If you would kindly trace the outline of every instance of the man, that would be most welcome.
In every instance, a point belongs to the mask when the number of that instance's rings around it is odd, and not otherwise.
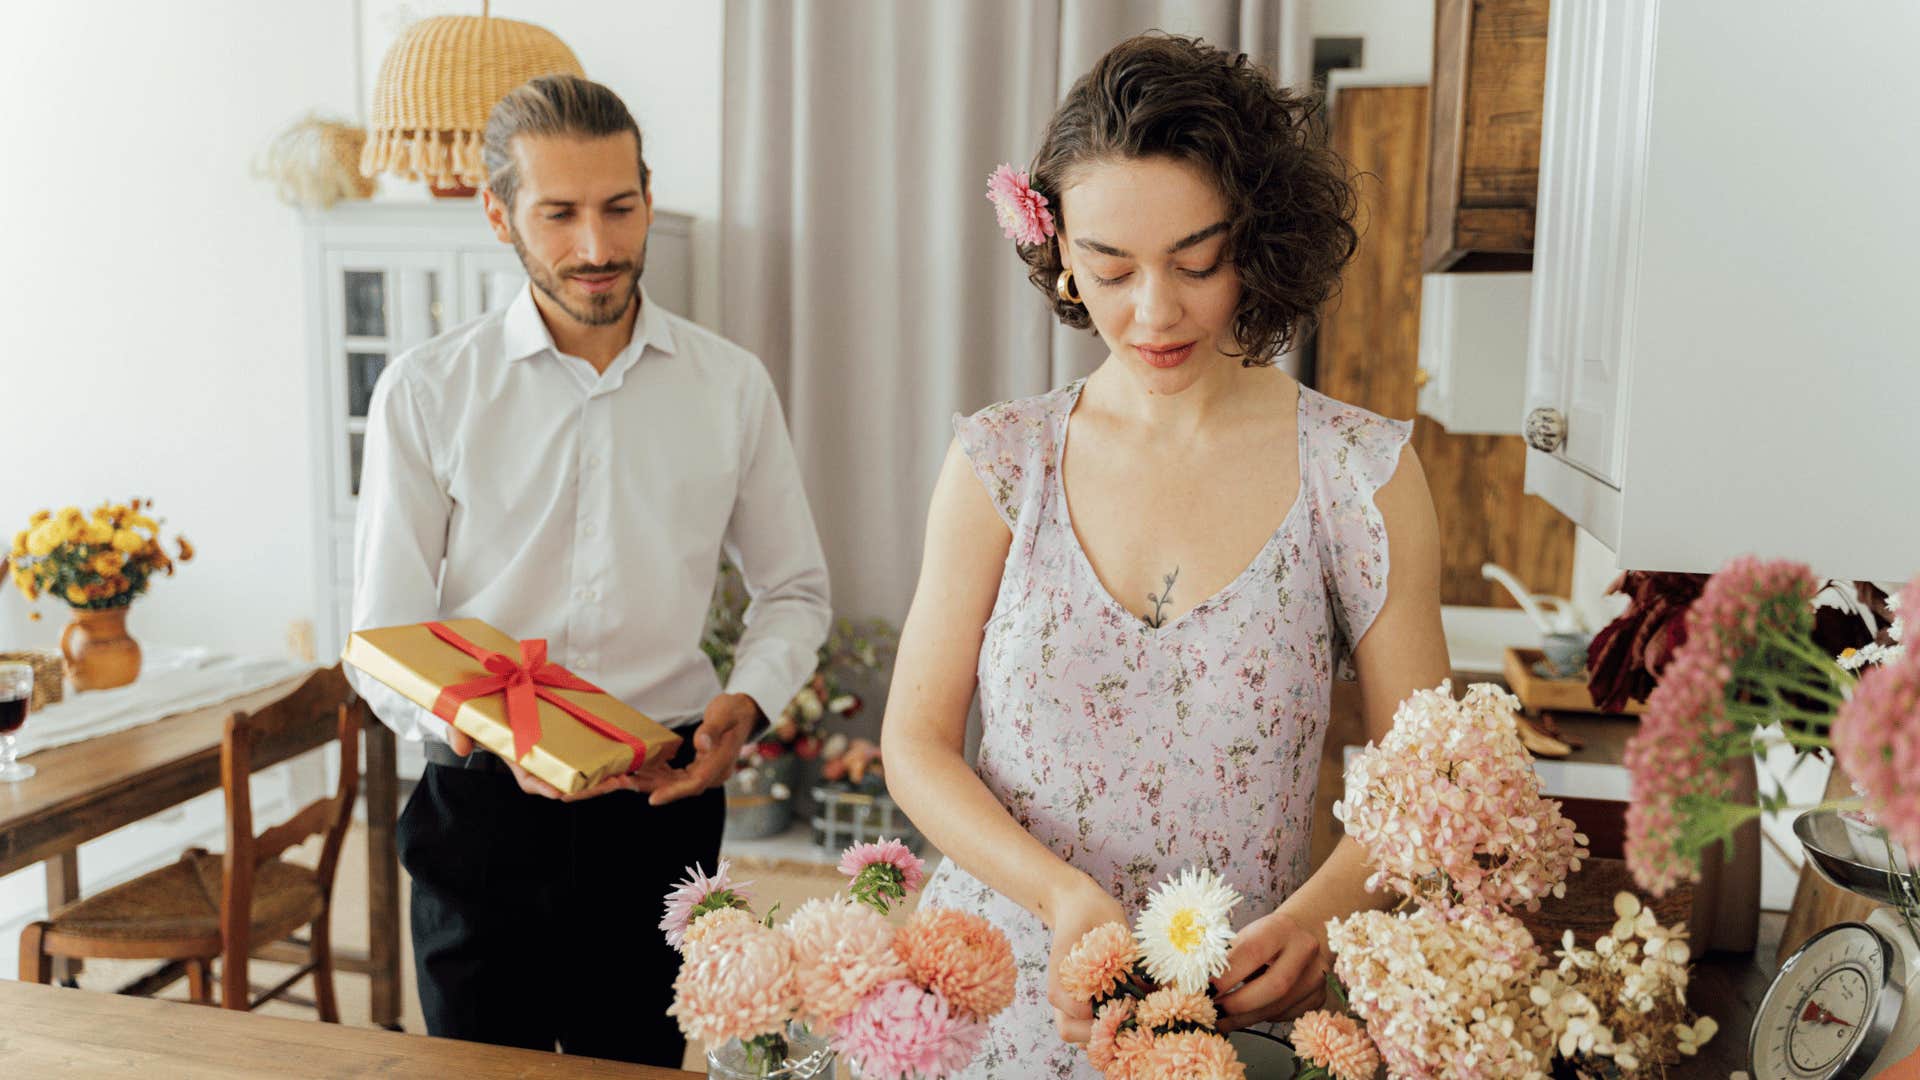
[[[401,355],[378,383],[369,414],[356,541],[355,628],[475,616],[518,638],[546,638],[553,660],[688,737],[677,758],[567,797],[368,678],[354,679],[378,715],[407,738],[426,739],[429,767],[399,821],[399,847],[412,881],[412,928],[423,1009],[430,1034],[653,1064],[679,1065],[685,1048],[667,1010],[678,959],[656,928],[664,896],[686,865],[716,863],[724,817],[723,782],[749,733],[784,707],[811,672],[830,623],[826,569],[778,402],[766,372],[752,355],[650,302],[640,284],[653,205],[638,125],[616,94],[584,79],[553,75],[523,85],[494,108],[485,137],[485,212],[498,238],[515,246],[531,284],[512,304]],[[699,643],[722,552],[740,567],[750,593],[749,624],[724,693]]]

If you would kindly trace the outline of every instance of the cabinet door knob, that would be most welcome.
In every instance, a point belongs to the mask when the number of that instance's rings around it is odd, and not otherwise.
[[[1527,416],[1524,425],[1524,437],[1530,448],[1552,454],[1564,444],[1566,436],[1566,422],[1562,411],[1549,407],[1534,408]]]

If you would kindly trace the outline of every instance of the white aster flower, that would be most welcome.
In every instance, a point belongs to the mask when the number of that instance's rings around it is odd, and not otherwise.
[[[1209,870],[1188,867],[1177,878],[1163,883],[1154,890],[1138,920],[1136,932],[1146,970],[1156,983],[1194,994],[1206,993],[1209,981],[1226,969],[1228,952],[1234,933],[1228,918],[1242,897]]]

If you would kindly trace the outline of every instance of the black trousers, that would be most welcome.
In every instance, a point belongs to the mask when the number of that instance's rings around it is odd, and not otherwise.
[[[639,793],[618,792],[570,804],[522,793],[510,774],[430,763],[397,822],[400,858],[411,878],[411,922],[419,991],[429,1033],[438,1036],[671,1067],[681,1065],[686,1044],[667,1012],[680,959],[658,929],[665,896],[690,864],[714,871],[724,823],[724,791],[720,788],[654,809]],[[690,738],[680,757],[692,757]]]

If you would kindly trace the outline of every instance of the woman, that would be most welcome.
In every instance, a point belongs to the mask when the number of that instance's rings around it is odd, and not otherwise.
[[[1399,700],[1448,676],[1439,607],[1438,527],[1406,423],[1382,418],[1305,389],[1272,364],[1330,296],[1356,242],[1346,170],[1322,143],[1306,100],[1281,90],[1245,60],[1189,39],[1150,35],[1121,43],[1076,84],[1050,123],[1028,187],[1010,171],[995,177],[1003,224],[1062,322],[1098,332],[1111,354],[1087,380],[955,420],[956,436],[932,500],[922,572],[902,637],[883,735],[891,792],[947,858],[923,902],[977,911],[1007,931],[1021,969],[1018,999],[995,1023],[972,1076],[1094,1076],[1081,1051],[1092,1013],[1058,994],[1053,972],[1084,931],[1137,913],[1155,883],[1189,865],[1210,866],[1245,895],[1228,969],[1214,984],[1225,1030],[1293,1016],[1319,1002],[1328,963],[1325,922],[1380,900],[1366,893],[1363,853],[1348,839],[1308,878],[1311,817],[1333,672],[1350,660],[1358,675],[1368,736],[1382,737]],[[976,772],[963,761],[964,727],[977,680],[984,725]]]

